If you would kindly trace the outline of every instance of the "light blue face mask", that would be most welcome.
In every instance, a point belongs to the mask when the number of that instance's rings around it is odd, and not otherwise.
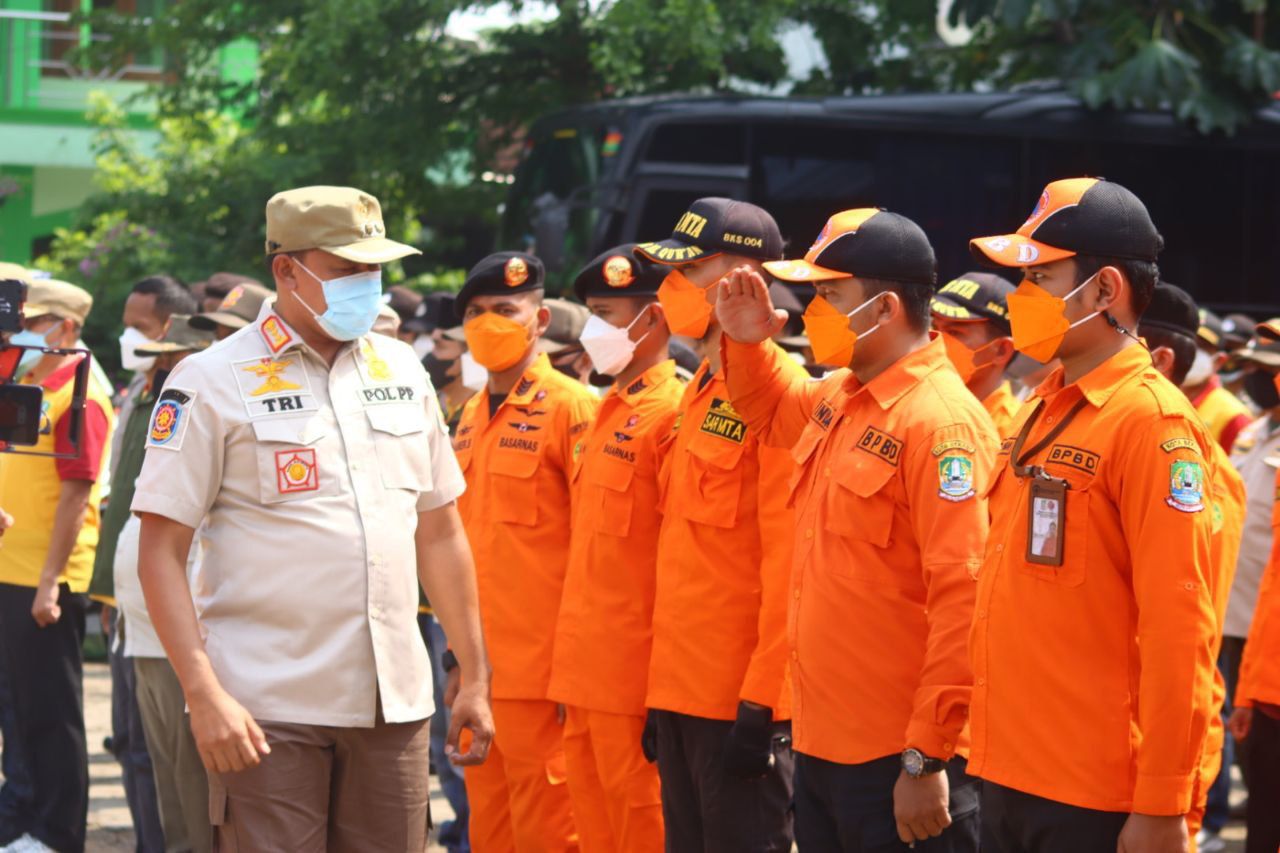
[[[48,347],[47,337],[48,331],[43,334],[25,329],[10,336],[9,340],[10,344],[32,347]],[[14,374],[14,380],[20,379],[27,374],[45,354],[38,349],[27,349],[22,353]]]
[[[352,341],[370,333],[382,304],[381,270],[363,272],[329,280],[322,279],[298,261],[298,265],[321,284],[327,306],[323,314],[318,314],[299,296],[298,300],[312,315],[327,335],[338,341]]]

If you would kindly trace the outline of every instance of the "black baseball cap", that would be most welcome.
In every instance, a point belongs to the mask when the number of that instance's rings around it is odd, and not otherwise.
[[[720,254],[727,254],[766,260],[780,259],[783,255],[783,240],[775,220],[767,211],[750,203],[719,197],[708,197],[694,201],[678,220],[669,239],[657,242],[644,243],[637,246],[635,252],[653,262],[669,266],[676,266],[701,261]]]
[[[1179,334],[1193,340],[1197,337],[1202,327],[1202,312],[1197,306],[1193,298],[1183,289],[1167,282],[1159,282],[1154,289],[1151,301],[1139,321],[1139,329],[1152,328]]]
[[[930,303],[932,312],[943,318],[961,321],[988,321],[994,324],[1006,334],[1011,333],[1011,326],[1008,316],[1007,295],[1015,290],[1014,286],[1001,276],[989,272],[971,271],[949,282],[938,291]]]
[[[909,218],[877,208],[859,208],[841,212],[830,218],[802,260],[775,261],[764,264],[769,273],[781,280],[812,282],[853,276],[932,286],[936,284],[936,261],[933,249],[923,230]]]
[[[1195,335],[1200,343],[1208,347],[1215,352],[1223,348],[1224,330],[1223,320],[1215,313],[1207,309],[1201,308],[1198,312],[1198,321]]]
[[[1098,178],[1071,178],[1052,182],[1045,189],[1028,219],[1014,234],[975,238],[970,241],[971,254],[980,262],[999,266],[1020,267],[1045,264],[1080,254],[1109,258],[1155,261],[1163,247],[1163,240],[1153,224],[1145,206],[1138,197],[1121,185]]]
[[[533,255],[522,252],[496,252],[482,259],[469,271],[455,301],[455,314],[462,319],[468,304],[473,297],[513,294],[532,291],[543,288],[545,272],[542,262]]]
[[[455,296],[451,293],[440,291],[433,291],[425,295],[415,311],[412,317],[403,321],[401,328],[405,330],[428,334],[439,328],[446,328],[455,324],[456,320],[454,310]]]
[[[588,296],[603,297],[628,296],[655,296],[669,270],[667,266],[654,263],[646,257],[636,254],[637,244],[629,243],[608,250],[591,261],[577,275],[573,284],[573,290],[578,299],[584,302]]]
[[[1226,315],[1222,321],[1222,348],[1228,351],[1233,351],[1247,345],[1253,336],[1257,321],[1246,314],[1235,313]]]

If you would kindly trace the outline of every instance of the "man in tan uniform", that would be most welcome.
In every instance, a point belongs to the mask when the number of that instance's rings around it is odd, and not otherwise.
[[[154,626],[182,684],[197,745],[211,777],[211,812],[219,850],[422,851],[428,820],[428,719],[433,710],[430,664],[416,624],[419,580],[433,602],[466,678],[453,706],[452,757],[459,765],[482,762],[492,736],[487,661],[480,630],[472,559],[454,503],[464,487],[429,380],[410,346],[369,333],[382,298],[379,266],[415,250],[386,239],[379,204],[373,197],[350,188],[310,187],[277,194],[267,205],[267,248],[278,296],[251,325],[174,369],[153,411],[146,459],[131,508],[142,516],[139,575]],[[200,525],[203,560],[195,590],[188,587],[185,562],[195,529]],[[461,726],[475,734],[469,753],[459,756],[456,745]]]

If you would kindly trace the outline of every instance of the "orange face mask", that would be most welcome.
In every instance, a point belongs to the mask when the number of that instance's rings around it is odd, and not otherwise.
[[[875,298],[866,302],[847,313],[841,312],[821,296],[816,296],[810,303],[803,316],[804,326],[816,362],[826,366],[840,368],[849,366],[852,361],[856,343],[860,336],[850,328],[849,320],[853,315],[873,302]],[[860,337],[866,337],[878,329],[877,324]]]
[[[660,287],[657,295],[672,334],[698,339],[705,336],[714,310],[713,305],[707,301],[707,290],[697,286],[677,269],[673,269],[666,277]]]
[[[978,368],[976,359],[979,354],[988,350],[995,342],[993,341],[976,349],[971,349],[956,337],[947,333],[941,333],[948,357],[964,382],[968,383]]]
[[[1069,330],[1094,318],[1102,312],[1095,312],[1073,323],[1067,320],[1065,314],[1067,301],[1095,279],[1095,274],[1062,298],[1054,296],[1040,286],[1026,279],[1007,297],[1009,317],[1015,349],[1032,359],[1043,364],[1053,359]]]
[[[475,361],[493,373],[510,368],[521,360],[530,348],[529,328],[513,320],[491,312],[486,312],[475,317],[465,323],[463,329],[470,352]]]

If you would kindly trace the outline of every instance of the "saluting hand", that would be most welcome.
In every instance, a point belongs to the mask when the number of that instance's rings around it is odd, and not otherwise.
[[[904,843],[910,844],[940,835],[952,822],[949,812],[949,781],[945,772],[936,772],[912,779],[903,769],[895,785],[893,796],[895,820],[899,837]]]
[[[238,772],[259,765],[262,756],[271,752],[264,733],[246,709],[218,686],[207,695],[188,696],[191,729],[202,761],[209,772]]]
[[[782,329],[787,320],[786,312],[773,306],[766,283],[760,273],[749,267],[743,266],[731,270],[716,286],[718,290],[716,309],[717,318],[725,334],[738,343],[753,344],[767,340]]]
[[[1125,824],[1118,840],[1117,853],[1187,853],[1190,849],[1190,842],[1184,815],[1162,816],[1135,814],[1130,815]]]
[[[495,732],[495,728],[489,698],[487,681],[472,684],[464,683],[457,690],[450,707],[451,719],[446,741],[445,754],[454,766],[469,766],[482,764],[486,760]],[[463,729],[469,730],[472,736],[469,750],[464,754],[460,754],[460,737]]]

